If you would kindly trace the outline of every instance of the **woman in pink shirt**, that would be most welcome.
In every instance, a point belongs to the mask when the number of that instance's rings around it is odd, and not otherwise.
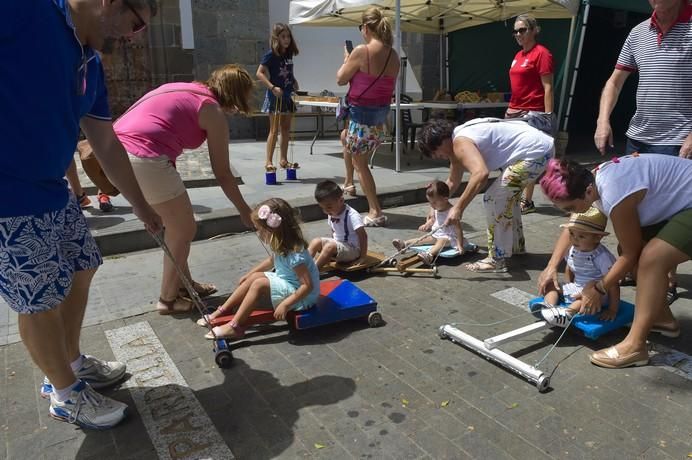
[[[175,162],[185,149],[194,149],[207,141],[212,170],[222,190],[237,209],[244,224],[251,228],[250,209],[240,192],[229,162],[229,131],[226,115],[234,112],[249,113],[249,101],[254,85],[250,76],[241,66],[230,64],[215,70],[206,82],[172,83],[163,85],[141,97],[114,125],[115,132],[127,151],[136,177],[146,200],[162,218],[165,229],[165,242],[184,271],[190,277],[187,261],[191,242],[197,230],[191,203],[183,182],[175,167]],[[192,303],[185,297],[185,291],[174,267],[168,258],[164,256],[161,292],[157,307],[158,313],[165,314],[191,311]],[[211,284],[193,282],[195,289],[202,296],[213,294],[217,289]]]
[[[530,111],[536,111],[552,113],[553,109],[553,76],[554,72],[553,57],[550,51],[542,45],[537,43],[536,37],[541,30],[534,16],[527,14],[522,14],[516,18],[512,32],[521,50],[517,52],[511,64],[509,72],[511,91],[511,97],[505,118],[514,118],[524,116]],[[535,183],[530,181],[525,190],[525,197],[521,199],[520,206],[522,214],[527,214],[535,211],[535,206],[532,200]]]
[[[382,212],[376,192],[376,186],[368,165],[368,156],[383,142],[385,121],[390,109],[391,98],[400,66],[399,55],[392,49],[393,39],[391,22],[378,7],[370,7],[362,14],[362,22],[359,27],[365,43],[356,47],[350,54],[346,50],[343,64],[337,72],[337,84],[341,86],[350,84],[348,95],[349,109],[349,124],[342,134],[342,142],[344,146],[344,158],[348,165],[350,159],[358,173],[361,185],[368,201],[369,211],[364,220],[366,226],[381,226],[386,224],[386,217]],[[354,192],[352,169],[347,166],[347,175],[344,188],[347,193]]]

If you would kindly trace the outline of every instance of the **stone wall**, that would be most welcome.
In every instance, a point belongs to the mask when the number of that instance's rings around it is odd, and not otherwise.
[[[267,0],[192,0],[192,8],[195,49],[182,49],[181,37],[179,0],[160,0],[160,10],[144,34],[137,36],[133,42],[121,44],[112,55],[104,57],[111,104],[115,115],[119,114],[150,89],[164,83],[178,81],[205,80],[214,68],[230,63],[242,64],[254,77],[261,56],[268,45],[269,25]],[[231,138],[254,138],[254,120],[247,118],[235,116],[230,119]],[[259,109],[265,91],[258,88],[253,106]]]

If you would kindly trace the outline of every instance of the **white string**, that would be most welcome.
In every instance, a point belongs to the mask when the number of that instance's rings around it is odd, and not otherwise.
[[[450,323],[451,326],[462,325],[468,326],[489,327],[504,323],[518,318],[526,316],[526,313],[522,313],[522,314],[494,322],[490,323],[478,323],[464,322]]]
[[[407,244],[401,249],[391,256],[383,260],[376,265],[375,268],[379,267],[388,263],[394,259],[398,256],[404,253],[417,243],[426,238],[431,236],[435,232],[431,230],[427,233]]]
[[[578,315],[577,313],[571,317],[569,322],[561,334],[545,355],[541,359],[535,363],[534,367],[538,367],[550,354],[557,346],[569,328],[573,321]],[[553,370],[553,373],[557,366],[560,364],[558,363]]]

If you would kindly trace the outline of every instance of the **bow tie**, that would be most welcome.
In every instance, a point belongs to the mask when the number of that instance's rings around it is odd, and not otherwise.
[[[332,222],[337,223],[341,220],[338,218],[333,218],[332,216],[331,220]]]

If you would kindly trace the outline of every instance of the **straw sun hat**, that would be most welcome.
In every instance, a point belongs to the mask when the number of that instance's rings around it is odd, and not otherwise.
[[[592,207],[584,213],[574,213],[571,215],[568,223],[559,226],[563,228],[572,228],[584,232],[596,234],[604,236],[610,234],[604,231],[608,222],[606,216],[595,207]]]

